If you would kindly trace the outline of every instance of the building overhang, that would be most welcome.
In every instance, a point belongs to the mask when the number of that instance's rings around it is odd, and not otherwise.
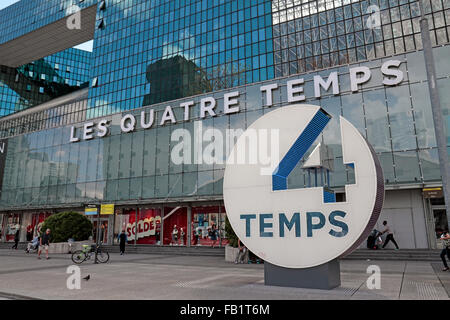
[[[15,68],[40,59],[88,41],[94,38],[97,5],[93,5],[80,11],[81,25],[81,29],[69,29],[67,25],[67,18],[62,19],[0,45],[0,64]]]

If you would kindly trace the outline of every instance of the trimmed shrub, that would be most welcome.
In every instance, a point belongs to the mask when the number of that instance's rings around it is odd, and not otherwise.
[[[227,237],[229,241],[229,245],[235,248],[238,247],[238,238],[233,229],[228,219],[228,217],[226,217],[225,224],[225,230]]]
[[[85,216],[79,213],[75,212],[63,212],[52,215],[46,219],[41,229],[41,235],[43,235],[48,228],[51,230],[51,236],[52,242],[67,242],[71,238],[76,241],[80,241],[87,240],[92,233],[93,226],[90,220]]]

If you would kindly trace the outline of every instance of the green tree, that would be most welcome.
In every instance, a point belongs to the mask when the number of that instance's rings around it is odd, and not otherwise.
[[[229,241],[229,245],[236,248],[237,246],[238,248],[238,238],[233,229],[228,219],[228,217],[226,217],[225,224],[225,230],[227,237]]]
[[[79,213],[75,212],[61,212],[53,215],[46,219],[41,229],[42,235],[47,229],[51,229],[51,234],[52,242],[65,242],[71,238],[76,241],[80,241],[87,240],[91,234],[93,226],[90,220],[85,216]]]

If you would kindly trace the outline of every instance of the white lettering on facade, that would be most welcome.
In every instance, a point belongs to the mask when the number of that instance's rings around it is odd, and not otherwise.
[[[371,76],[371,72],[369,68],[364,66],[362,66],[358,67],[350,68],[350,77],[351,91],[353,92],[357,92],[358,90],[358,85],[361,84],[365,83],[370,80]],[[359,74],[362,74],[362,77],[358,77]]]
[[[304,79],[296,79],[287,82],[287,89],[288,101],[289,103],[302,101],[306,100],[305,95],[297,95],[304,92],[303,86],[299,86],[299,85],[304,84]]]
[[[212,97],[207,97],[202,99],[201,98],[200,106],[201,104],[200,111],[200,118],[205,118],[207,113],[211,116],[213,117],[216,116],[216,112],[215,114],[214,109],[216,106],[216,100]]]
[[[151,128],[154,122],[154,111],[152,108],[150,111],[150,118],[148,122],[146,122],[146,115],[145,111],[142,111],[141,114],[141,126],[144,130],[145,129]]]
[[[107,135],[108,131],[108,120],[104,119],[102,120],[101,120],[97,126],[98,133],[97,134],[98,137],[103,137]]]
[[[239,106],[235,106],[238,105],[239,103],[240,102],[236,99],[239,97],[240,93],[239,91],[235,91],[230,93],[224,94],[224,113],[227,114],[236,113],[240,111]]]
[[[89,122],[84,124],[83,137],[84,140],[89,140],[94,138],[93,132],[94,132],[93,126],[94,128],[94,122]]]
[[[393,86],[397,85],[403,81],[403,79],[404,75],[402,71],[398,69],[401,63],[401,61],[397,60],[391,60],[384,63],[381,68],[381,73],[382,71],[383,75],[388,76],[388,78],[384,77],[383,83],[384,85]],[[391,68],[394,67],[396,68]]]
[[[133,131],[135,128],[136,123],[136,119],[133,115],[129,114],[127,114],[121,119],[121,123],[120,124],[122,132],[126,133],[129,132]]]
[[[231,114],[241,112],[239,97],[243,94],[240,90],[223,94],[223,102],[220,107],[219,104],[221,100],[216,97],[203,97],[197,101],[192,100],[181,102],[178,107],[184,110],[183,120],[188,121],[192,119],[191,114],[191,108],[195,106],[200,106],[197,115],[202,119],[217,116],[216,108],[223,107],[223,114]],[[105,137],[109,132],[109,120],[103,119],[96,124],[91,121],[79,126],[79,130],[74,126],[71,127],[70,142],[77,142],[81,140],[89,140],[94,138],[96,132],[96,137]],[[331,88],[333,95],[340,95],[339,79],[340,80],[338,72],[334,71],[328,74],[328,77],[319,75],[313,76],[313,88],[314,92],[307,92],[309,97],[320,98],[323,91],[328,92]],[[175,116],[174,110],[171,106],[167,106],[161,115],[158,123],[156,119],[156,113],[154,109],[141,111],[139,124],[141,129],[150,129],[156,122],[162,127],[168,122],[175,124],[179,121]],[[383,76],[382,84],[388,86],[394,86],[400,84],[404,79],[404,75],[403,71],[399,69],[402,61],[398,60],[390,60],[383,63],[378,72]],[[302,78],[289,80],[286,83],[285,100],[280,100],[292,103],[306,100],[304,89],[305,80]],[[349,69],[350,85],[351,92],[359,92],[359,85],[369,82],[372,76],[372,70],[365,66],[357,66]],[[273,95],[275,90],[280,89],[281,83],[272,83],[260,86],[261,97],[266,107],[271,107],[274,103]],[[136,130],[137,125],[137,121],[135,116],[131,114],[125,114],[120,121],[121,133],[128,133]],[[201,160],[203,158],[203,150],[197,150],[193,153]],[[203,129],[197,125],[196,129],[198,134]],[[212,138],[216,136],[214,132],[210,132]],[[306,86],[307,90],[311,90],[311,86]],[[194,133],[194,138],[198,137]]]
[[[266,93],[266,104],[264,104],[268,107],[271,107],[273,104],[273,90],[277,89],[278,88],[278,84],[274,83],[274,84],[265,85],[260,87],[260,91]]]
[[[71,143],[76,142],[80,141],[78,140],[80,139],[76,137],[75,134],[75,127],[73,126],[72,125],[71,130],[70,141]]]
[[[336,72],[332,72],[329,76],[327,80],[328,81],[324,81],[322,77],[319,75],[314,76],[314,85],[315,97],[320,99],[321,95],[321,86],[327,92],[332,85],[333,95],[338,95],[339,93],[338,73]]]
[[[161,119],[160,125],[163,126],[166,122],[170,120],[172,124],[173,123],[176,123],[175,117],[172,109],[171,106],[167,106],[165,110]]]
[[[195,104],[195,102],[193,101],[187,101],[189,102],[182,103],[181,102],[180,107],[184,108],[184,121],[188,121],[190,118],[190,107],[194,106]]]

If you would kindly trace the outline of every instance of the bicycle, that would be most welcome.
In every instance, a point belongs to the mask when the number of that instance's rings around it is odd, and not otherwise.
[[[80,264],[87,260],[91,260],[90,259],[93,254],[95,258],[95,252],[97,252],[97,258],[98,262],[103,263],[105,263],[109,261],[109,254],[106,250],[102,249],[100,245],[96,246],[95,244],[91,245],[82,245],[83,249],[75,251],[72,255],[72,261],[77,264]]]

